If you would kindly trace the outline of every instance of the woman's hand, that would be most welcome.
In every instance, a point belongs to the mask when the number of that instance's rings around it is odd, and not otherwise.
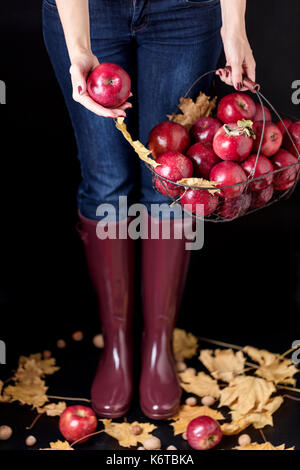
[[[97,57],[91,53],[82,53],[76,57],[72,57],[72,64],[70,69],[73,91],[73,99],[92,112],[100,116],[112,118],[122,117],[126,117],[125,110],[132,107],[132,103],[126,102],[118,108],[109,109],[100,105],[93,100],[92,100],[87,91],[87,78],[90,72],[92,72],[99,64]]]
[[[256,72],[255,74],[256,64],[246,33],[242,32],[227,33],[222,28],[221,32],[224,48],[226,59],[226,65],[231,66],[232,72],[231,74],[227,71],[220,69],[217,73],[223,81],[229,85],[233,85],[239,92],[248,89],[243,86],[243,75],[245,75],[255,82]]]

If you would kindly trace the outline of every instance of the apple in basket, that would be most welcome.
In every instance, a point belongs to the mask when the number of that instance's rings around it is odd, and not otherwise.
[[[283,136],[277,125],[271,122],[265,122],[265,130],[261,149],[261,153],[267,157],[271,156],[278,152],[282,144]],[[253,148],[254,152],[257,152],[259,147],[260,142],[263,128],[263,121],[256,121],[253,125],[253,129],[255,133],[256,137]]]
[[[214,212],[217,208],[219,200],[218,196],[215,194],[211,194],[208,190],[204,189],[198,189],[188,188],[184,193],[180,200],[182,206],[185,211],[195,214],[201,217],[209,215]]]
[[[186,156],[192,160],[194,167],[194,176],[206,179],[209,179],[209,175],[211,170],[217,163],[221,162],[221,160],[215,153],[213,149],[212,144],[199,142],[190,147],[186,153]]]
[[[256,162],[257,159],[257,164],[255,170],[254,177],[259,179],[250,183],[250,189],[253,191],[258,191],[264,189],[273,183],[273,174],[269,174],[274,171],[274,167],[271,161],[266,156],[261,155],[257,158],[257,154],[253,154],[244,161],[241,165],[248,178],[255,167]],[[263,175],[267,175],[265,178],[259,178],[263,176]]]
[[[202,117],[198,119],[192,127],[190,132],[192,137],[194,141],[204,143],[202,144],[208,143],[212,143],[215,134],[222,125],[221,121],[215,118],[211,117]]]
[[[296,122],[291,124],[288,128],[290,134],[294,142],[299,153],[300,153],[300,122]],[[297,153],[294,146],[291,141],[288,135],[286,134],[285,133],[283,147],[291,153],[297,157]]]
[[[253,121],[256,113],[256,106],[253,100],[247,94],[241,93],[234,93],[227,95],[220,100],[217,111],[217,115],[218,119],[224,123],[233,123],[243,119],[249,120]]]
[[[218,157],[225,160],[240,162],[246,159],[250,154],[252,150],[254,141],[253,139],[252,122],[250,121],[238,121],[237,125],[233,123],[226,124],[218,130],[214,137],[213,144],[213,148]]]
[[[193,173],[193,164],[191,160],[187,157],[178,152],[168,151],[159,156],[156,161],[161,164],[154,169],[156,174],[165,178],[172,181],[176,182],[184,178],[188,178],[192,177]],[[184,189],[183,187],[175,185],[160,178],[156,176],[154,185],[159,192],[164,195],[168,197],[175,197],[182,193]]]
[[[256,208],[260,208],[266,205],[272,198],[274,193],[274,189],[273,185],[271,185],[266,188],[260,191],[258,191],[252,192],[251,207],[251,208],[255,209]]]
[[[284,191],[290,188],[294,185],[299,169],[299,163],[297,166],[298,159],[293,155],[287,151],[282,149],[272,158],[272,162],[275,170],[284,169],[274,175],[274,188],[279,191]],[[296,165],[289,168],[283,169],[291,165]]]
[[[246,184],[242,184],[247,182],[247,177],[244,171],[239,164],[231,161],[223,161],[212,168],[210,175],[210,181],[214,181],[220,184],[217,186],[229,186],[229,187],[221,189],[218,192],[219,195],[224,198],[234,198],[240,196],[243,192],[245,188]]]
[[[149,147],[152,152],[152,156],[156,159],[163,153],[167,151],[172,151],[182,153],[184,153],[190,145],[190,138],[188,130],[180,124],[168,121],[157,124],[151,131],[149,137],[148,143]]]
[[[250,207],[252,199],[252,195],[251,192],[246,192],[235,198],[221,200],[219,205],[218,212],[219,215],[224,218],[231,219],[242,216],[247,212]]]
[[[262,108],[260,104],[256,104],[256,113],[254,117],[254,121],[262,121],[263,119],[263,113]],[[263,106],[265,114],[265,120],[268,121],[272,121],[272,118],[271,113],[267,107],[265,106]]]
[[[88,93],[93,100],[104,107],[113,108],[118,107],[128,99],[131,91],[131,81],[129,76],[125,70],[117,64],[111,63],[101,63],[92,71],[87,80],[87,89]]]
[[[292,121],[290,119],[286,118],[282,120],[285,126],[285,128],[283,125],[281,121],[277,121],[276,124],[279,129],[281,132],[284,137],[286,133],[286,129],[290,130],[289,129],[291,125],[292,123]],[[290,139],[289,140],[290,142]]]

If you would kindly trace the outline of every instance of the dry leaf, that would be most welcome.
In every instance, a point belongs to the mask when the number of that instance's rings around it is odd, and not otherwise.
[[[36,365],[37,368],[41,370],[41,375],[39,376],[51,375],[60,369],[55,365],[56,361],[53,357],[44,360],[41,353],[35,353],[37,354],[32,354],[28,357],[22,356],[20,356],[19,361],[19,366],[16,375],[17,375],[19,371],[25,368],[27,362],[34,361]]]
[[[217,381],[213,379],[208,375],[203,372],[199,372],[198,374],[194,375],[187,370],[179,374],[181,381],[180,385],[186,392],[194,394],[201,397],[208,396],[208,395],[217,398],[220,396],[220,390]]]
[[[266,442],[261,444],[254,442],[247,445],[234,447],[236,448],[234,449],[241,450],[260,450],[264,451],[277,450],[294,450],[294,447],[293,447],[286,449],[285,448],[285,444],[284,444],[277,446],[273,446],[270,442]]]
[[[43,373],[42,369],[38,367],[37,362],[33,359],[28,359],[28,360],[24,362],[21,366],[19,361],[19,366],[14,376],[14,380],[28,385],[32,384],[41,380],[40,378],[43,374]]]
[[[236,376],[243,373],[244,370],[245,358],[241,350],[235,353],[234,353],[232,349],[220,350],[222,349],[216,349],[215,351],[209,350],[201,350],[199,357],[199,359],[205,366],[210,372],[215,379],[224,381],[229,382]]]
[[[211,100],[208,96],[201,92],[195,102],[190,98],[180,98],[180,103],[178,106],[182,113],[168,115],[167,117],[174,122],[178,123],[184,126],[189,130],[195,122],[201,117],[207,117],[211,115],[216,106],[216,97]]]
[[[124,121],[124,118],[117,118],[116,124],[116,128],[120,131],[121,131],[126,140],[128,141],[138,155],[140,159],[152,166],[154,168],[155,168],[160,165],[151,158],[147,156],[151,154],[151,151],[148,149],[139,141],[138,140],[134,141],[133,140],[130,134],[127,129],[127,127]]]
[[[275,384],[296,385],[296,380],[292,377],[299,371],[289,358],[284,358],[278,354],[271,353],[266,350],[260,350],[250,346],[246,346],[243,350],[256,362],[261,366],[256,370],[256,376],[257,375],[275,383]]]
[[[46,405],[41,408],[37,408],[37,412],[40,414],[46,413],[47,416],[60,416],[67,406],[65,402],[61,401],[62,402],[54,403],[50,403]]]
[[[232,422],[228,423],[224,423],[221,427],[224,435],[233,435],[238,434],[252,424],[256,429],[261,429],[268,425],[273,426],[273,421],[272,414],[280,407],[283,402],[283,398],[281,396],[277,396],[272,399],[263,406],[263,410],[259,407],[250,412],[244,416],[240,416],[238,412],[232,411]]]
[[[103,422],[105,429],[105,433],[116,439],[122,447],[127,447],[136,446],[140,443],[143,443],[146,438],[151,437],[153,429],[157,429],[155,425],[148,423],[140,423],[136,421],[132,423],[122,422],[124,423],[116,423],[109,419],[102,419],[99,421]],[[142,428],[142,433],[136,436],[132,431],[132,426],[138,425]]]
[[[174,435],[183,434],[181,433],[185,432],[190,421],[200,416],[209,416],[214,419],[219,420],[225,419],[221,413],[213,409],[206,406],[196,406],[192,407],[188,405],[182,405],[178,413],[170,418],[168,419],[175,422],[170,423],[174,430]]]
[[[14,385],[8,385],[4,390],[4,399],[9,402],[18,401],[22,404],[30,405],[36,408],[44,405],[48,400],[46,393],[48,387],[45,384],[43,380],[36,378],[35,383],[29,384],[18,382]]]
[[[61,441],[59,440],[55,442],[50,442],[50,447],[48,448],[42,448],[38,450],[74,450],[74,448],[70,446],[69,442],[65,441]]]
[[[0,380],[0,403],[10,402],[11,401],[10,397],[4,394],[3,392],[4,382]]]
[[[209,181],[202,178],[183,178],[176,183],[185,185],[189,186],[192,186],[200,188],[207,188],[216,187],[220,184],[218,183],[213,181]],[[208,189],[208,192],[213,195],[214,194],[220,190],[216,189],[218,190],[212,189]]]
[[[196,354],[198,343],[197,339],[192,333],[188,333],[184,330],[175,327],[173,334],[173,350],[175,355],[179,355],[187,359],[192,358]]]
[[[223,406],[227,406],[236,412],[236,416],[244,416],[248,414],[248,412],[256,408],[260,411],[269,400],[272,394],[276,389],[273,383],[260,378],[245,375],[236,377],[232,380],[226,388],[221,391],[221,395],[219,407]]]

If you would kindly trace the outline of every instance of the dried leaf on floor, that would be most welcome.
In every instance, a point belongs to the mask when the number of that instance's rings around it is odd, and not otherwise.
[[[216,97],[211,100],[206,94],[201,92],[197,98],[195,102],[192,98],[185,98],[181,97],[178,107],[182,113],[174,113],[166,116],[171,120],[184,126],[189,130],[195,122],[201,117],[207,117],[211,115],[216,106]]]
[[[242,351],[235,352],[231,349],[216,349],[215,351],[211,350],[201,350],[199,357],[199,359],[210,372],[215,379],[224,381],[229,382],[237,375],[243,374],[244,370],[245,358]]]
[[[216,187],[220,184],[218,183],[213,181],[209,181],[202,178],[184,178],[176,182],[179,184],[201,188],[207,188]],[[208,192],[213,195],[214,194],[220,190],[218,189],[209,189]]]
[[[269,382],[264,379],[245,375],[241,376],[238,376],[231,380],[228,386],[221,391],[221,394],[219,407],[227,406],[236,412],[240,416],[245,416],[252,410],[256,408],[263,409],[263,407],[269,400],[272,394],[276,389],[273,383]]]
[[[16,373],[16,375],[22,371],[22,369],[26,369],[26,364],[29,362],[34,361],[36,368],[41,370],[41,374],[40,376],[42,377],[46,375],[51,375],[60,369],[60,368],[55,365],[57,361],[53,357],[45,359],[43,358],[41,353],[34,353],[36,354],[32,354],[28,357],[24,356],[20,356],[18,369]]]
[[[169,420],[173,420],[175,422],[170,423],[174,430],[174,435],[183,434],[181,433],[185,432],[190,421],[200,416],[208,416],[216,420],[221,420],[225,419],[223,415],[218,411],[213,409],[206,406],[196,406],[192,407],[188,405],[182,405],[176,415],[172,416]]]
[[[74,450],[67,441],[61,441],[59,440],[55,442],[50,442],[49,446],[51,446],[48,448],[42,448],[38,450]]]
[[[44,413],[48,416],[60,416],[67,406],[65,402],[61,401],[62,402],[54,403],[50,403],[46,405],[45,405],[41,408],[37,408],[37,412],[40,414],[44,414]]]
[[[181,387],[188,393],[192,393],[200,397],[211,396],[215,398],[219,398],[220,394],[220,390],[217,381],[212,378],[208,375],[203,372],[199,372],[198,374],[194,375],[187,370],[179,374]]]
[[[290,385],[295,386],[296,382],[294,375],[298,373],[299,369],[292,363],[291,359],[283,357],[278,354],[272,353],[266,350],[260,350],[251,346],[247,346],[242,349],[250,357],[261,366],[256,370],[256,376],[257,375],[275,383],[275,384],[279,384]]]
[[[119,423],[112,422],[112,419],[99,419],[104,425],[104,431],[109,435],[119,441],[120,446],[125,447],[137,446],[140,442],[142,445],[145,439],[152,436],[152,431],[157,428],[155,425],[148,423],[140,423],[136,421],[132,423],[125,422]],[[132,432],[132,428],[137,425],[140,426],[143,432],[137,435]]]
[[[294,450],[294,447],[289,448],[285,449],[285,444],[279,445],[280,446],[275,446],[269,442],[267,442],[260,444],[259,444],[255,442],[242,446],[238,446],[234,448],[237,450],[254,450],[258,450],[267,451],[274,450],[278,451],[283,450]]]
[[[48,388],[43,380],[39,379],[35,379],[34,383],[28,384],[22,382],[18,382],[14,385],[8,385],[4,390],[3,394],[5,401],[9,402],[18,401],[23,405],[29,405],[35,407],[35,408],[43,406],[48,400],[46,393]]]
[[[173,335],[173,350],[175,355],[179,355],[186,359],[190,359],[196,354],[198,345],[198,341],[196,337],[191,333],[187,332],[183,329],[175,328]]]

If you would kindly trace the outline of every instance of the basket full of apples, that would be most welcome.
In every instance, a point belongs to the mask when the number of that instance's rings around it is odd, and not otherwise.
[[[207,221],[218,222],[230,221],[267,206],[291,195],[299,178],[300,166],[300,122],[282,118],[271,103],[263,96],[258,85],[245,77],[244,84],[256,97],[256,102],[247,93],[239,92],[228,94],[217,103],[215,115],[209,113],[186,126],[180,115],[172,115],[170,120],[156,125],[149,134],[148,145],[157,166],[147,165],[153,174],[153,187],[165,196],[182,205],[184,210]],[[187,97],[192,87],[205,76],[214,72],[209,72],[200,77],[192,86],[183,99]]]

